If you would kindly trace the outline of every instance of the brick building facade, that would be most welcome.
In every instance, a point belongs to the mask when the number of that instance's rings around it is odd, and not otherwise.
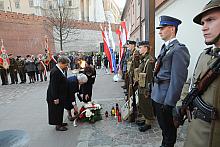
[[[0,36],[4,41],[4,46],[8,53],[12,53],[15,55],[19,55],[24,56],[28,54],[31,54],[36,55],[40,53],[44,53],[44,36],[46,35],[50,36],[46,32],[44,23],[46,22],[46,18],[38,16],[29,15],[17,13],[5,12],[0,12]],[[85,32],[80,35],[84,35],[87,29],[90,33],[88,34],[87,38],[94,38],[94,35],[100,35],[95,41],[93,40],[89,42],[97,43],[93,46],[98,46],[100,41],[101,42],[102,42],[100,29],[100,24],[104,25],[108,25],[103,23],[88,22],[78,21],[73,21],[74,24],[80,32],[84,31]],[[53,52],[59,52],[59,48],[54,48],[56,47],[54,42],[52,38],[49,38],[49,46]],[[75,46],[75,50],[71,50],[73,51],[77,51],[77,49],[86,49],[86,45],[77,47],[77,43],[73,45]],[[112,25],[112,30],[114,31],[117,29],[118,25]],[[83,36],[79,36],[77,40],[78,40],[79,43],[84,37]],[[72,51],[70,50],[74,48],[68,48],[67,52],[68,51]],[[91,47],[91,44],[88,45],[88,49],[90,45]],[[91,33],[93,31],[96,33]],[[51,29],[53,28],[48,28]]]

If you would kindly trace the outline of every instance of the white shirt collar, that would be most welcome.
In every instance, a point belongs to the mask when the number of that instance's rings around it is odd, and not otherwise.
[[[177,39],[175,38],[173,38],[165,42],[165,45],[168,46],[170,42],[174,41],[175,40]]]
[[[65,75],[65,74],[61,68],[60,68],[58,64],[56,64],[57,68],[60,70],[63,75]]]

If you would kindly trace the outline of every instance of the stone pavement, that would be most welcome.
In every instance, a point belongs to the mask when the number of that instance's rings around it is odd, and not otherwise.
[[[97,78],[94,86],[93,95],[93,100],[103,106],[102,112],[103,120],[97,122],[93,124],[85,123],[78,123],[78,127],[74,127],[72,123],[67,120],[66,113],[64,117],[66,122],[68,122],[68,126],[69,130],[65,132],[56,132],[53,127],[48,125],[47,121],[47,105],[45,99],[48,82],[37,82],[33,84],[23,84],[0,86],[0,130],[13,129],[20,129],[24,130],[29,134],[31,139],[29,145],[31,147],[159,147],[161,140],[161,132],[156,121],[152,129],[146,132],[142,133],[138,131],[138,126],[133,123],[129,123],[125,121],[119,123],[115,117],[111,117],[106,118],[104,114],[106,110],[110,113],[111,108],[118,102],[120,108],[124,102],[124,98],[123,91],[120,87],[124,82],[113,82],[112,75],[106,75],[103,70],[97,70]],[[186,126],[179,129],[176,147],[182,147],[185,136]]]

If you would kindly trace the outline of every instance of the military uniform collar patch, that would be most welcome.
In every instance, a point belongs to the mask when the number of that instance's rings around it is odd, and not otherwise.
[[[220,57],[220,48],[216,48],[210,47],[206,49],[205,48],[206,52],[205,53],[211,56],[213,57],[211,58]]]

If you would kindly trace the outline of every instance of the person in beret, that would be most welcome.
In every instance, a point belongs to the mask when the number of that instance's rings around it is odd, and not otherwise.
[[[178,28],[182,21],[176,18],[169,16],[160,16],[160,23],[157,29],[159,29],[159,34],[164,43],[161,48],[157,61],[155,65],[154,74],[154,83],[152,88],[152,92],[151,96],[153,101],[153,105],[155,112],[159,125],[162,130],[162,135],[163,137],[161,147],[173,147],[176,142],[177,134],[177,129],[174,124],[173,119],[172,110],[175,106],[180,97],[182,90],[184,84],[187,79],[189,62],[190,62],[190,55],[188,50],[186,46],[178,41],[176,37],[177,31],[178,33]]]
[[[220,79],[219,75],[215,78],[203,93],[196,98],[202,100],[204,103],[202,106],[200,102],[198,105],[193,104],[194,110],[192,120],[189,124],[186,140],[183,147],[219,147],[220,143],[220,89]],[[202,29],[201,29],[203,34],[206,45],[212,45],[212,47],[207,48],[201,53],[196,65],[192,79],[193,89],[201,79],[203,75],[207,72],[211,66],[214,66],[213,63],[216,59],[220,58],[220,4],[220,0],[212,0],[207,4],[206,4],[201,13],[200,13],[193,18],[194,23],[201,25]],[[202,110],[204,107],[204,104],[209,107],[212,113],[207,113],[207,111]]]
[[[131,91],[130,92],[130,96],[132,96],[132,94],[135,98],[134,93],[136,91],[138,87],[137,86],[133,86],[134,82],[135,74],[136,69],[139,67],[140,61],[140,56],[139,52],[136,48],[136,41],[129,40],[128,43],[128,48],[130,51],[130,56],[127,60],[127,68],[128,76],[128,80],[124,81],[129,83],[125,84],[129,87],[127,87],[127,92]],[[129,117],[129,122],[136,122],[140,121],[136,118],[137,109],[136,111],[136,105],[137,104],[133,103],[133,112]],[[129,91],[129,88],[133,88],[131,89]],[[132,86],[129,86],[130,85]],[[134,89],[134,92],[133,91]]]

